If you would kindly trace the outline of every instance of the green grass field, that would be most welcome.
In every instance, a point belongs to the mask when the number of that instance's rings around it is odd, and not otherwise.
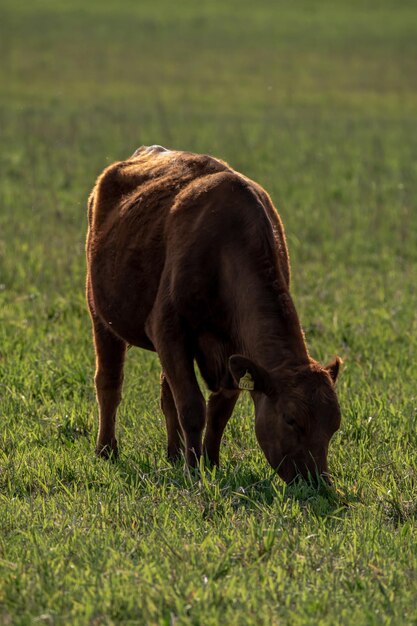
[[[99,1],[1,0],[0,15],[0,624],[268,625],[417,624],[417,132],[417,8],[412,0],[332,0],[207,0]],[[244,397],[227,429],[222,450],[222,468],[192,476],[165,461],[165,424],[159,408],[159,365],[156,355],[131,349],[127,361],[124,397],[119,414],[120,461],[110,464],[94,458],[97,415],[93,385],[94,358],[84,296],[86,199],[96,177],[107,164],[130,155],[140,144],[153,144],[214,154],[258,181],[271,193],[285,224],[293,267],[293,293],[312,355],[324,362],[337,353],[346,361],[338,386],[343,415],[342,428],[332,441],[329,461],[336,489],[327,493],[302,484],[287,487],[270,470],[255,440],[251,401]]]

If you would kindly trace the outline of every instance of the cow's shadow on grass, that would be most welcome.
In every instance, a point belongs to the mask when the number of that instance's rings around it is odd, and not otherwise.
[[[241,466],[230,474],[226,470],[220,480],[237,496],[238,500],[237,506],[250,510],[262,509],[272,507],[279,509],[285,508],[285,504],[296,504],[305,511],[320,517],[334,516],[335,514],[342,515],[347,511],[350,505],[356,498],[345,494],[334,487],[329,486],[321,481],[317,486],[302,479],[295,480],[292,484],[286,485],[276,473],[266,468],[264,472],[257,472],[250,468]]]
[[[144,457],[134,460],[121,457],[114,462],[123,481],[140,492],[142,481],[151,482],[156,489],[161,488],[186,493],[188,497],[197,498],[206,503],[209,510],[220,510],[231,506],[235,509],[244,509],[248,511],[258,511],[273,507],[281,508],[284,502],[296,503],[303,509],[319,517],[342,516],[357,499],[356,495],[344,493],[334,487],[330,487],[321,481],[317,486],[300,479],[289,485],[285,484],[276,473],[267,468],[257,469],[242,462],[236,465],[229,462],[219,469],[202,464],[196,470],[189,470],[183,461],[171,464]]]

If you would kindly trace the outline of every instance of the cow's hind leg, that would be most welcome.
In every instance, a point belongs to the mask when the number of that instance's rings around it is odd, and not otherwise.
[[[237,390],[223,390],[219,392],[211,394],[208,404],[207,419],[207,426],[204,441],[204,452],[210,462],[216,465],[219,465],[219,453],[222,436],[225,428],[232,414],[240,392]]]
[[[161,407],[166,419],[167,437],[167,447],[168,459],[173,461],[179,458],[183,447],[182,444],[182,432],[174,399],[166,376],[164,372],[161,373]]]
[[[95,382],[97,399],[99,406],[99,428],[96,449],[96,455],[106,458],[116,457],[118,452],[117,441],[115,433],[116,411],[121,399],[121,391],[123,380],[123,370],[126,348],[126,344],[109,330],[99,319],[93,316],[93,330],[96,355],[96,361]]]

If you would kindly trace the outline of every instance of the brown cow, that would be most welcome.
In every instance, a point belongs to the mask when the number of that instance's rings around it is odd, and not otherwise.
[[[340,411],[334,387],[341,359],[324,368],[309,356],[300,323],[289,292],[290,268],[283,226],[267,193],[258,185],[216,158],[154,146],[139,148],[130,159],[109,166],[98,179],[89,200],[89,227],[87,239],[87,298],[92,320],[96,353],[95,381],[100,413],[97,454],[105,457],[118,454],[115,432],[116,410],[121,398],[125,351],[128,344],[157,352],[161,362],[161,405],[166,419],[169,459],[179,457],[184,442],[186,461],[194,467],[203,451],[210,462],[218,464],[221,439],[242,387],[250,390],[255,407],[255,433],[268,461],[288,483],[297,475],[326,475],[328,443],[340,424]],[[207,408],[194,372],[194,360],[211,392]]]

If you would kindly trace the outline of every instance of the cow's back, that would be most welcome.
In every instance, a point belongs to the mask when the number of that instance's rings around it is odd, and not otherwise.
[[[130,344],[153,349],[152,339],[146,329],[147,321],[158,299],[170,293],[184,318],[193,327],[210,323],[210,318],[217,318],[224,334],[228,331],[228,312],[231,306],[227,273],[239,271],[237,256],[245,257],[254,245],[263,246],[258,240],[258,232],[266,231],[267,238],[275,232],[275,248],[281,256],[281,264],[284,275],[289,276],[285,242],[280,221],[263,189],[234,171],[226,164],[209,156],[165,150],[157,146],[138,150],[131,159],[109,166],[99,178],[90,199],[87,248],[90,298],[97,313],[114,331]],[[260,231],[255,228],[258,220],[263,220]],[[228,267],[228,258],[233,260],[234,268]]]

